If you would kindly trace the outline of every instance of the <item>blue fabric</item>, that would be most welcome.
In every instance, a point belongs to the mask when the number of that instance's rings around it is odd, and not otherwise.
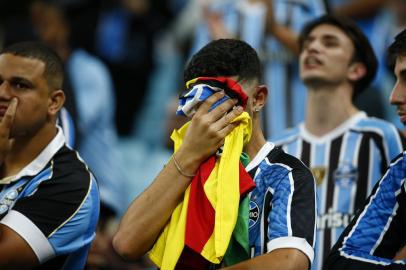
[[[94,229],[97,223],[98,219],[99,206],[98,195],[95,179],[93,177],[92,182],[93,189],[92,187],[88,196],[80,208],[71,219],[67,222],[53,234],[48,238],[57,256],[73,252],[84,246],[90,246],[92,240],[94,239],[95,235]],[[82,224],[87,224],[87,226],[82,226]]]
[[[302,251],[312,262],[314,257],[313,249],[315,242],[316,211],[315,190],[314,180],[309,170],[298,160],[292,156],[286,154],[278,147],[271,150],[267,150],[263,147],[247,167],[256,185],[255,189],[250,193],[249,238],[251,250],[251,257],[258,256],[279,248],[294,248]]]
[[[306,91],[298,75],[298,65],[294,56],[281,44],[273,36],[266,36],[264,26],[266,13],[260,8],[247,8],[247,5],[242,5],[243,8],[238,7],[246,0],[226,0],[224,1],[214,2],[209,8],[218,12],[223,16],[224,24],[229,33],[247,42],[257,50],[264,65],[264,71],[265,83],[270,89],[270,95],[265,111],[265,134],[268,136],[279,134],[288,127],[296,124],[303,120],[306,96]],[[294,32],[298,33],[304,25],[312,19],[325,13],[325,7],[322,0],[315,0],[305,1],[297,0],[293,1],[279,0],[273,1],[275,18],[279,24],[288,25]],[[210,33],[206,23],[203,19],[196,27],[191,53],[194,54],[211,40]],[[286,92],[291,91],[291,100],[286,100]],[[292,114],[292,123],[288,123],[288,112]],[[287,68],[291,69],[291,73],[288,78]]]
[[[71,115],[65,107],[63,107],[58,115],[57,124],[62,127],[67,145],[72,148],[75,144],[77,139],[75,135],[75,128],[73,120]]]
[[[307,94],[306,90],[299,77],[297,57],[295,56],[277,40],[271,36],[266,36],[265,43],[264,75],[266,84],[270,89],[270,97],[265,108],[266,130],[267,136],[274,136],[283,132],[286,128],[294,126],[304,119]],[[282,25],[288,25],[295,33],[299,33],[306,23],[325,13],[325,9],[323,1],[319,0],[305,1],[289,1],[280,0],[272,2],[276,21]],[[290,91],[290,100],[287,95]],[[291,115],[289,119],[288,113]]]
[[[100,55],[112,62],[120,62],[125,58],[126,54],[126,50],[125,45],[128,31],[130,23],[129,24],[130,14],[123,9],[117,8],[108,12],[101,14],[100,22],[97,31],[97,35],[96,46]]]
[[[75,50],[71,56],[67,64],[67,70],[72,81],[72,89],[77,101],[78,118],[77,121],[82,137],[78,150],[81,155],[97,178],[100,190],[101,201],[110,207],[119,215],[123,214],[127,204],[125,188],[124,184],[127,183],[126,176],[122,168],[122,159],[117,149],[118,138],[114,124],[114,118],[115,104],[112,80],[106,67],[101,61],[82,50]]]
[[[390,160],[397,155],[402,148],[402,142],[398,136],[398,132],[396,128],[391,124],[387,122],[380,119],[371,117],[372,118],[367,118],[360,121],[357,125],[356,129],[360,129],[377,130],[384,138],[388,139],[384,141],[384,145],[387,150],[386,155],[387,160]],[[397,140],[391,139],[393,138],[397,138]],[[381,177],[379,176],[377,179]]]
[[[267,231],[269,241],[270,241],[276,238],[288,236],[287,220],[288,214],[287,215],[288,198],[293,191],[291,189],[288,175],[290,171],[286,168],[277,164],[270,164],[264,161],[259,165],[259,171],[254,179],[256,187],[252,192],[250,196],[251,200],[250,205],[251,210],[257,206],[259,215],[265,215],[263,208],[264,197],[268,189],[272,189],[273,196],[271,204],[273,210],[269,213],[269,217],[264,216],[265,219],[272,220],[269,224]],[[258,256],[262,254],[265,243],[261,243],[260,222],[253,223],[251,218],[250,223],[249,234],[250,246],[254,247],[254,256]]]
[[[319,138],[309,138],[307,134],[301,133],[304,123],[292,129],[286,131],[286,133],[277,137],[272,140],[277,145],[282,145],[284,150],[288,153],[301,159],[303,144],[309,145],[309,169],[323,171],[324,175],[317,187],[318,224],[316,245],[315,252],[315,259],[311,269],[321,269],[323,260],[320,256],[325,255],[324,244],[324,235],[331,232],[331,244],[335,243],[355,213],[354,205],[355,201],[355,191],[359,188],[367,188],[369,194],[375,184],[380,178],[384,172],[382,168],[388,165],[389,161],[397,155],[402,149],[402,144],[398,133],[394,125],[380,119],[368,117],[360,117],[359,119],[348,124],[338,132],[335,130]],[[378,137],[382,140],[382,153],[375,141],[368,142],[369,146],[369,160],[365,160],[368,170],[368,179],[363,179],[366,186],[359,187],[355,177],[360,173],[357,167],[358,159],[362,160],[359,151],[359,145],[363,137],[366,132]],[[337,153],[331,152],[332,141],[341,136],[342,136],[342,142],[337,167],[334,171],[331,181],[334,181],[334,185],[333,194],[328,195],[327,182],[332,156],[337,156]],[[337,204],[327,206],[327,196],[333,196]]]
[[[394,160],[390,167],[381,180],[377,189],[371,197],[370,201],[359,217],[356,224],[352,229],[348,237],[344,241],[343,246],[339,249],[346,255],[355,256],[355,257],[389,264],[393,262],[392,260],[375,256],[374,253],[383,240],[385,234],[389,229],[391,223],[395,216],[405,213],[402,209],[398,209],[399,203],[406,199],[405,189],[406,169],[406,152],[401,156]],[[406,260],[403,260],[403,264],[406,264]],[[406,239],[400,241],[404,243]]]
[[[196,111],[197,106],[201,104],[205,100],[219,90],[211,87],[209,85],[201,84],[197,84],[188,92],[179,99],[179,105],[176,114],[183,116],[192,116]],[[229,97],[225,95],[225,96],[213,104],[210,110],[212,110],[225,101],[229,99]]]
[[[1,219],[11,210],[18,211],[32,222],[44,235],[48,240],[53,249],[56,256],[63,255],[67,255],[67,259],[62,269],[72,270],[83,269],[86,262],[88,250],[95,236],[96,225],[98,221],[100,204],[97,184],[93,176],[85,169],[85,165],[79,167],[78,162],[67,158],[67,154],[77,159],[77,153],[67,153],[66,150],[59,150],[53,157],[52,161],[47,164],[46,167],[34,176],[23,176],[14,182],[4,185],[0,193],[0,213]],[[54,207],[65,210],[73,204],[77,204],[78,207],[72,215],[60,224],[55,222],[59,217],[54,216],[50,217],[51,211],[58,211],[52,208]],[[67,194],[77,193],[78,189],[83,188],[82,183],[88,181],[89,183],[86,190],[81,190],[85,196],[78,197],[79,192],[72,197],[59,200],[61,191]],[[72,181],[69,186],[65,185],[68,178]],[[87,179],[81,178],[85,171]],[[51,233],[45,233],[44,230],[50,230]],[[63,216],[67,214],[58,212]],[[79,203],[83,200],[82,204]]]

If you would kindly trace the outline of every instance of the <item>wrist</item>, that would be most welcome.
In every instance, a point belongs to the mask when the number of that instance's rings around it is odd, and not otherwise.
[[[180,149],[175,153],[173,154],[173,158],[174,164],[177,169],[179,173],[185,176],[191,177],[195,175],[197,170],[201,163],[199,159],[195,157],[194,156],[192,151],[186,151],[182,149]]]

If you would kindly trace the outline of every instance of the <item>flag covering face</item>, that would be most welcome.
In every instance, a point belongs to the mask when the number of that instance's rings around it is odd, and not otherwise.
[[[223,150],[221,157],[212,156],[200,166],[191,184],[185,192],[184,198],[174,211],[169,222],[155,244],[149,255],[152,261],[163,270],[178,269],[183,257],[185,248],[199,254],[208,262],[219,264],[222,260],[229,246],[230,240],[236,225],[239,209],[240,198],[254,187],[254,183],[240,162],[243,145],[249,141],[251,134],[251,120],[248,114],[245,112],[232,121],[240,123],[225,139]],[[171,137],[175,143],[175,153],[180,146],[190,122],[184,125],[180,130],[175,130]],[[248,98],[239,87],[243,96],[241,100],[245,107]],[[200,269],[194,265],[192,269]]]
[[[197,109],[200,104],[210,96],[215,93],[224,90],[225,92],[225,96],[214,104],[211,109],[215,108],[217,106],[222,103],[226,100],[232,98],[236,98],[239,102],[235,105],[240,105],[245,109],[247,103],[248,97],[243,90],[240,84],[234,80],[227,77],[199,77],[186,82],[186,91],[181,94],[179,98],[179,105],[176,114],[189,117],[193,116]]]

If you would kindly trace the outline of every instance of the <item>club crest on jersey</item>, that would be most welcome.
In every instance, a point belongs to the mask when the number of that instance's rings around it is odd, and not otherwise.
[[[335,183],[341,187],[346,188],[348,188],[352,186],[352,184],[356,182],[358,177],[358,173],[357,169],[352,163],[348,162],[342,162],[344,163],[340,163],[338,167],[334,172],[333,176],[334,176]]]
[[[0,202],[0,215],[1,215],[7,212],[14,203],[15,200],[18,196],[18,191],[14,189],[12,190],[7,192],[3,199]]]
[[[321,185],[323,181],[327,171],[326,167],[322,166],[311,167],[311,171],[316,181],[317,186]]]
[[[249,228],[253,227],[257,222],[258,222],[260,213],[259,208],[256,202],[252,201],[250,201],[249,208]]]

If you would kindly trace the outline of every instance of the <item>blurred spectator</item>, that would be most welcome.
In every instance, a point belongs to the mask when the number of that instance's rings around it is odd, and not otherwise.
[[[393,123],[399,128],[405,129],[396,114],[395,108],[387,102],[393,85],[395,80],[393,74],[392,67],[388,66],[388,62],[386,49],[397,33],[406,26],[405,17],[406,19],[406,2],[402,0],[358,0],[354,1],[346,0],[328,0],[331,12],[353,18],[368,37],[377,55],[379,64],[378,72],[374,83],[363,93],[355,100],[356,104],[370,115],[383,118]]]
[[[355,20],[366,20],[376,15],[385,4],[388,1],[384,0],[326,0],[329,10],[333,13],[338,15],[343,16],[349,17]]]
[[[124,177],[121,173],[118,154],[114,148],[117,138],[113,123],[114,101],[113,88],[108,71],[101,61],[79,48],[72,48],[69,41],[70,35],[69,23],[65,18],[63,12],[57,5],[39,0],[32,3],[32,14],[33,22],[40,38],[57,52],[65,62],[69,82],[76,100],[78,111],[78,128],[81,135],[79,145],[79,152],[94,172],[99,182],[102,200],[118,214],[123,211],[122,206],[122,185]]]
[[[378,55],[379,61],[380,63],[381,57],[379,56],[386,54],[384,50],[381,49],[377,50],[376,43],[380,44],[383,37],[378,34],[381,30],[381,26],[377,26],[378,20],[378,15],[381,11],[387,1],[385,0],[328,0],[329,9],[332,13],[352,18],[358,25],[366,35],[374,47],[375,51]],[[389,118],[385,116],[385,108],[390,108],[390,107],[387,101],[388,96],[383,100],[383,86],[379,80],[381,79],[379,75],[380,71],[378,71],[378,75],[374,83],[373,83],[362,93],[355,98],[355,104],[360,108],[368,113],[368,115],[386,119],[389,120]],[[379,69],[381,70],[382,65]]]
[[[196,27],[196,34],[192,48],[192,53],[200,48],[211,39],[216,39],[222,37],[238,37],[248,42],[259,52],[263,62],[264,68],[265,83],[270,87],[270,98],[266,107],[263,120],[265,134],[268,136],[282,132],[285,128],[289,127],[303,120],[306,92],[298,77],[297,64],[297,57],[298,49],[296,43],[297,33],[306,22],[325,12],[324,2],[320,0],[297,0],[293,1],[285,0],[280,1],[266,0],[241,0],[237,1],[227,0],[220,1],[200,1],[201,15],[203,19]]]
[[[265,44],[264,71],[266,84],[270,86],[270,98],[266,108],[265,123],[268,136],[271,135],[279,134],[285,129],[297,124],[303,120],[305,110],[306,90],[301,81],[298,74],[298,68],[297,55],[298,51],[297,40],[298,33],[306,23],[324,13],[325,9],[324,1],[318,0],[294,1],[285,1],[263,0],[267,7],[267,30],[268,34],[265,40]]]
[[[376,17],[373,23],[371,34],[369,37],[377,55],[379,63],[378,73],[374,85],[377,90],[377,97],[378,101],[373,103],[371,110],[378,110],[381,106],[381,114],[380,116],[393,123],[399,128],[404,129],[404,126],[397,116],[396,109],[394,106],[390,106],[388,101],[392,86],[395,82],[395,78],[393,75],[393,61],[387,57],[387,53],[386,49],[396,35],[399,32],[406,27],[406,1],[400,0],[388,0],[385,6]]]
[[[33,29],[30,22],[29,15],[29,10],[30,0],[21,0],[19,1],[0,1],[0,31],[1,33],[0,38],[0,42],[3,46],[7,46],[14,43],[22,41],[32,40],[36,37]]]
[[[112,82],[108,70],[100,60],[78,47],[73,47],[72,44],[79,44],[71,40],[70,24],[63,12],[57,4],[50,2],[38,0],[33,2],[31,9],[32,20],[39,37],[56,51],[64,61],[67,75],[66,79],[75,97],[78,113],[76,119],[80,136],[78,151],[94,173],[98,181],[102,207],[101,205],[100,221],[97,235],[89,256],[89,261],[94,269],[120,269],[128,268],[119,268],[124,262],[110,249],[105,247],[111,246],[111,237],[116,218],[120,216],[127,206],[127,196],[125,187],[126,177],[121,169],[122,164],[121,157],[117,151],[117,136],[114,124],[114,96]],[[106,259],[101,261],[99,257]]]
[[[139,109],[143,104],[144,97],[147,86],[149,75],[153,66],[153,42],[157,31],[165,25],[170,17],[167,1],[161,0],[122,0],[120,1],[105,1],[98,26],[97,33],[96,46],[99,54],[108,64],[111,71],[116,89],[116,123],[119,134],[124,136],[132,134],[135,116],[140,112]]]
[[[321,269],[322,263],[330,249],[372,189],[384,172],[390,161],[403,147],[401,137],[395,127],[388,122],[367,116],[365,112],[358,109],[353,102],[354,97],[364,91],[374,78],[377,67],[377,62],[373,49],[366,37],[353,21],[346,18],[327,15],[310,22],[303,30],[300,39],[300,75],[309,92],[306,107],[306,113],[304,122],[282,134],[275,144],[282,145],[286,152],[301,159],[312,171],[317,183],[318,225],[315,253],[315,259],[312,269]]]

